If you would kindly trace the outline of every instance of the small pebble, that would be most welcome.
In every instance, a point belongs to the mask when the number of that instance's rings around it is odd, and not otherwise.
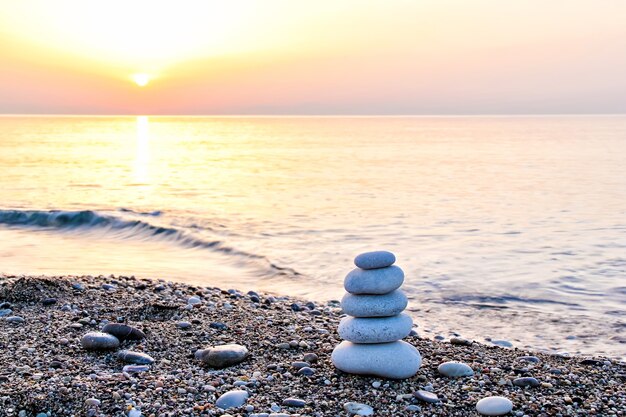
[[[147,365],[127,365],[123,367],[123,372],[132,373],[139,373],[144,372],[150,370],[150,367]]]
[[[360,403],[352,402],[347,402],[342,405],[345,411],[352,415],[367,416],[373,415],[374,411],[372,407],[368,405]]]
[[[537,387],[541,385],[539,381],[536,379],[532,377],[521,377],[513,380],[513,385],[523,387]]]
[[[134,408],[132,408],[128,413],[128,417],[142,417],[142,412]]]
[[[316,363],[318,360],[318,355],[314,353],[305,353],[303,356],[304,361],[309,363],[310,364]]]
[[[459,337],[453,337],[450,339],[450,343],[454,345],[466,346],[470,346],[472,343],[470,340]]]
[[[521,356],[523,357],[519,357],[518,360],[527,362],[532,363],[539,363],[540,361],[540,359],[538,357],[534,356]]]
[[[413,395],[418,399],[425,402],[430,403],[435,403],[439,402],[439,400],[438,396],[434,393],[428,391],[422,390],[417,390]]]
[[[296,398],[288,398],[283,400],[282,404],[285,406],[292,407],[303,407],[306,405],[306,401]]]
[[[311,376],[315,374],[315,370],[312,368],[308,367],[304,367],[300,369],[299,369],[297,373],[298,375]]]
[[[459,377],[470,376],[474,374],[473,370],[466,364],[459,362],[450,361],[443,363],[438,366],[438,372],[443,375],[449,377]]]
[[[101,401],[95,398],[90,398],[85,401],[85,405],[88,407],[98,407],[101,403]]]
[[[511,347],[514,345],[510,342],[505,340],[492,340],[491,343],[497,346],[510,348]]]

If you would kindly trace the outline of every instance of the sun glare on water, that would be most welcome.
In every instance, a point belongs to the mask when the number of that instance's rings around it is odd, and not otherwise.
[[[151,77],[147,74],[141,73],[137,73],[139,74],[133,74],[132,78],[136,85],[140,87],[144,87],[145,86],[151,81]]]

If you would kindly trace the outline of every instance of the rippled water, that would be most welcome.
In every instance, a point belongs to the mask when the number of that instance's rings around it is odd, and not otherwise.
[[[343,277],[352,267],[352,257],[362,251],[382,248],[394,251],[407,275],[405,286],[411,300],[410,307],[423,336],[457,332],[467,337],[507,339],[519,346],[626,357],[626,116],[576,117],[241,118],[168,117],[0,117],[0,271],[7,273],[42,273],[131,274],[243,289],[255,289],[298,295],[320,300],[341,298]]]

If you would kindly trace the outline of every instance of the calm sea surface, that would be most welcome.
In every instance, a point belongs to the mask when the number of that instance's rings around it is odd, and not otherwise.
[[[626,116],[558,117],[251,118],[155,117],[5,117],[0,117],[0,273],[122,274],[178,280],[225,288],[254,289],[324,300],[341,298],[343,276],[353,268],[352,257],[363,251],[381,249],[393,250],[407,276],[405,286],[420,335],[431,337],[456,333],[482,341],[486,338],[510,340],[515,346],[626,357]]]

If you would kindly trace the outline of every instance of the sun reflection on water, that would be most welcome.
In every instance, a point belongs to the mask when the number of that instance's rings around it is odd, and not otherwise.
[[[137,137],[136,146],[136,154],[134,162],[134,176],[135,182],[145,185],[150,183],[150,174],[149,170],[150,156],[149,120],[148,116],[138,116],[136,119],[136,132]]]

